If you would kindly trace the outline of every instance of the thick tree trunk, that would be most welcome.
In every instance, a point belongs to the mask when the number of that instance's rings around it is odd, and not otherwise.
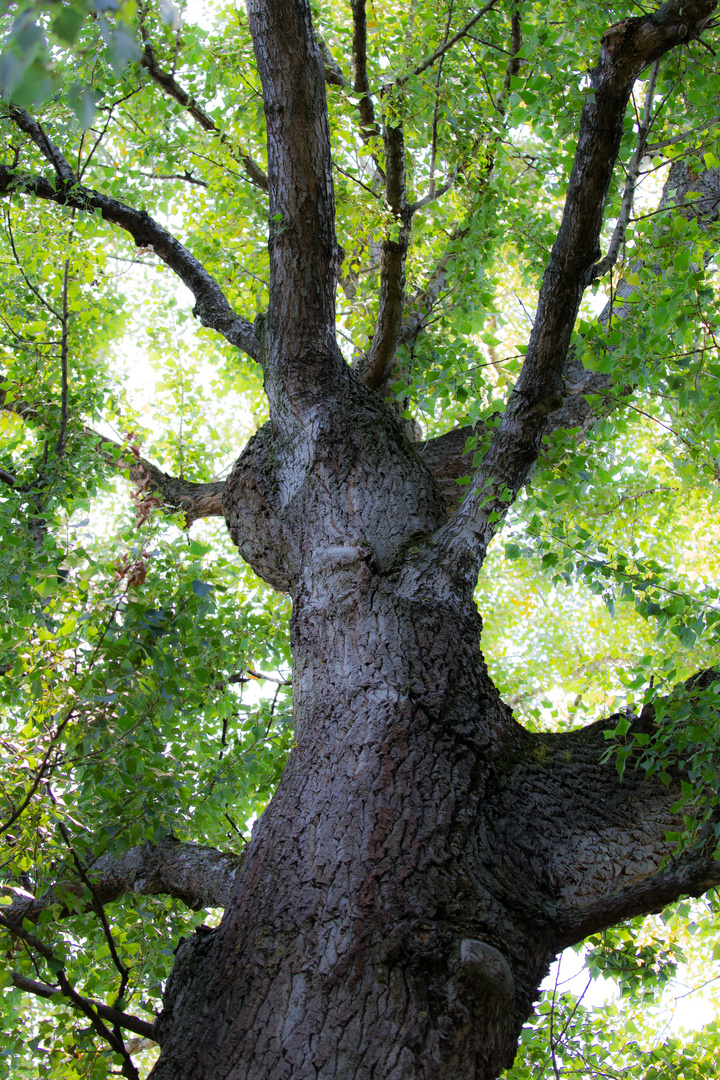
[[[603,723],[572,735],[533,737],[516,724],[488,676],[480,650],[480,622],[472,597],[478,567],[497,522],[533,468],[550,416],[562,404],[564,363],[582,291],[594,272],[602,214],[629,94],[638,72],[677,42],[700,34],[716,4],[710,0],[667,4],[652,17],[625,20],[606,35],[586,107],[563,222],[541,290],[539,315],[518,386],[467,497],[452,519],[437,483],[383,402],[356,379],[341,357],[334,336],[335,275],[339,267],[322,62],[304,0],[248,0],[250,26],[263,87],[268,135],[271,287],[262,359],[271,418],[240,458],[222,494],[226,521],[241,553],[267,582],[292,593],[293,688],[297,743],[270,806],[257,823],[221,926],[181,945],[156,1032],[164,1045],[154,1080],[490,1080],[512,1062],[519,1033],[556,950],[627,915],[652,910],[683,892],[706,889],[719,868],[699,850],[662,867],[675,792],[603,763]]]
[[[506,884],[499,884],[494,870],[502,866],[482,811],[508,762],[523,754],[528,740],[500,700],[487,675],[479,648],[480,620],[470,604],[464,612],[396,595],[393,572],[380,573],[358,541],[340,546],[315,537],[316,565],[296,597],[293,624],[297,743],[274,800],[256,826],[236,892],[219,930],[183,954],[169,991],[163,1025],[169,1040],[157,1077],[249,1078],[494,1076],[512,1060],[518,1034],[553,949],[546,933],[527,935],[527,917],[508,910]]]
[[[238,463],[225,491],[225,508],[231,531],[264,576],[293,590],[293,679],[297,742],[272,803],[257,824],[222,926],[182,945],[157,1032],[165,1047],[153,1075],[160,1080],[360,1080],[492,1079],[509,1064],[542,978],[558,948],[624,916],[661,906],[679,893],[677,867],[665,886],[660,871],[674,793],[629,773],[621,784],[613,764],[602,765],[604,723],[566,736],[532,736],[515,723],[488,676],[480,650],[480,622],[470,593],[441,572],[410,590],[402,568],[444,520],[446,509],[432,477],[389,413],[346,369],[338,369],[331,407],[302,421],[302,438],[281,436],[269,426]]]

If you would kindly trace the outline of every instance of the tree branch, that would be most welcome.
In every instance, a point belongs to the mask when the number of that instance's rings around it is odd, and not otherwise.
[[[85,869],[96,901],[104,906],[129,893],[137,895],[167,895],[180,900],[192,910],[226,906],[236,876],[242,864],[244,854],[225,853],[213,848],[187,843],[169,837],[157,844],[144,844],[131,848],[120,856],[103,855]],[[52,887],[39,897],[17,896],[10,905],[2,908],[2,915],[10,929],[22,928],[24,919],[35,923],[42,912],[54,905],[59,905],[62,914],[67,918],[72,912]],[[62,882],[62,888],[80,898],[83,894],[82,882],[72,879]],[[6,886],[3,891],[13,893]]]
[[[83,998],[82,1000],[91,1008],[95,1010],[98,1016],[112,1024],[126,1029],[142,1037],[156,1042],[157,1038],[154,1025],[139,1018],[103,1004],[93,999]],[[33,980],[13,971],[12,976],[13,985],[20,990],[48,1000],[62,996],[66,996],[61,988]],[[72,998],[67,998],[72,1004],[79,1008],[76,1001]]]
[[[169,96],[181,105],[205,131],[217,137],[222,144],[228,146],[233,156],[243,167],[250,182],[263,191],[268,191],[268,177],[252,158],[230,140],[217,126],[213,120],[177,82],[173,76],[161,69],[157,63],[153,47],[147,39],[146,32],[143,24],[141,24],[141,32],[144,38],[145,45],[141,63],[155,83]]]
[[[386,183],[386,200],[398,227],[398,240],[388,237],[383,238],[381,250],[379,306],[377,324],[368,354],[356,367],[365,385],[374,390],[381,389],[393,360],[401,331],[405,292],[405,267],[410,235],[411,214],[406,201],[406,188],[403,129],[401,125],[392,127],[388,125],[384,131]]]
[[[514,893],[508,900],[509,905],[545,911],[548,921],[545,932],[556,950],[578,943],[590,934],[627,918],[656,911],[685,895],[699,895],[720,882],[720,861],[714,858],[717,842],[711,827],[680,852],[666,834],[683,830],[684,822],[677,808],[685,768],[677,758],[666,762],[665,784],[628,759],[621,779],[614,759],[608,760],[606,730],[614,729],[623,716],[616,714],[572,732],[532,735],[523,731],[517,750],[517,764],[511,775],[503,773],[502,788],[481,827],[490,833],[494,850],[501,852],[504,866],[494,873],[497,888]],[[652,707],[646,706],[639,717],[631,717],[626,739],[639,732],[651,738],[657,731]],[[720,678],[720,672],[708,669],[684,683],[692,704],[694,691],[707,689]],[[659,753],[666,754],[664,741]]]
[[[265,385],[273,420],[281,427],[291,421],[289,414],[317,391],[317,387],[346,376],[346,366],[338,348],[335,333],[335,294],[343,253],[336,240],[334,196],[323,61],[313,30],[308,0],[248,0],[248,17],[263,93],[268,145],[270,237],[270,291],[267,321],[268,355],[265,362]]]
[[[458,245],[469,233],[471,227],[457,225],[453,231],[448,247],[438,261],[426,285],[417,291],[411,300],[405,306],[405,312],[398,338],[398,344],[410,348],[429,323],[436,305],[446,285],[449,271],[456,256]],[[519,55],[522,44],[520,17],[517,2],[511,16],[511,36],[504,85],[496,105],[501,117],[505,112],[505,102],[509,93],[511,77],[517,74],[520,64]],[[442,195],[453,185],[449,181],[436,189],[433,197],[429,195],[407,208],[410,215]],[[487,183],[494,164],[495,153],[494,148],[482,177],[483,186]],[[494,142],[494,147],[500,139],[497,135]],[[386,378],[390,375],[387,368]]]
[[[20,130],[29,135],[42,154],[54,168],[59,179],[64,184],[71,184],[75,182],[75,176],[71,167],[60,150],[49,138],[39,123],[25,109],[10,105],[8,109],[8,115]]]
[[[581,438],[598,419],[623,406],[631,389],[617,384],[612,374],[585,369],[579,357],[581,346],[570,350],[563,369],[564,397],[562,405],[548,417],[544,434],[550,436],[560,430],[574,429]],[[417,448],[422,461],[437,480],[451,513],[457,509],[466,491],[455,482],[460,478],[472,475],[474,450],[463,453],[468,438],[476,437],[479,444],[487,434],[485,425],[479,421],[474,427],[466,426],[453,429]],[[672,166],[664,187],[657,213],[673,211],[698,218],[700,229],[706,229],[717,216],[720,205],[720,172],[715,169],[697,171],[680,160]],[[629,301],[638,290],[623,279],[617,284],[612,305],[608,303],[597,320],[606,327],[612,314],[614,329],[621,329],[623,319],[632,309]],[[416,324],[407,317],[403,332],[410,340]],[[411,318],[423,323],[419,312]],[[441,282],[434,285],[439,293]],[[451,251],[444,257],[449,260],[452,256]],[[698,197],[688,199],[691,192]]]
[[[653,65],[647,87],[642,120],[639,127],[636,148],[628,168],[627,177],[620,210],[607,253],[593,268],[592,280],[602,277],[615,266],[625,239],[626,231],[630,218],[634,201],[635,191],[642,161],[646,151],[646,145],[652,118],[652,107],[659,68],[659,60]]]
[[[74,182],[51,182],[42,176],[23,174],[0,164],[0,195],[15,193],[27,193],[44,200],[86,213],[98,213],[103,219],[116,225],[130,234],[138,247],[150,247],[167,266],[173,270],[194,295],[196,303],[193,313],[203,325],[214,329],[257,361],[261,361],[261,349],[251,324],[237,315],[230,306],[220,286],[202,265],[183,245],[143,211],[139,211],[121,201]]]
[[[109,1030],[89,1000],[78,994],[67,978],[62,968],[57,974],[59,985],[62,992],[71,1002],[78,1009],[88,1018],[93,1029],[111,1048],[123,1058],[123,1063],[121,1074],[129,1080],[139,1080],[139,1075],[126,1049],[119,1029]]]
[[[117,468],[127,469],[131,480],[140,487],[160,496],[165,507],[172,512],[182,511],[187,528],[195,521],[203,518],[224,516],[221,503],[226,481],[195,482],[169,475],[139,454],[116,442],[89,429],[85,429],[86,434],[96,439],[99,448],[107,462]]]
[[[495,6],[498,0],[489,0],[463,27],[450,37],[429,56],[411,71],[397,78],[392,85],[401,87],[412,78],[420,74],[435,63],[472,29],[483,16]]]
[[[376,122],[373,103],[371,98],[367,72],[367,33],[366,0],[350,0],[353,19],[352,52],[353,84],[354,92],[361,97],[358,106],[361,124],[361,131],[364,141],[373,136],[379,134],[379,129]]]
[[[591,279],[597,258],[603,210],[620,144],[624,115],[634,82],[641,70],[678,44],[698,37],[713,13],[717,0],[697,0],[687,4],[672,0],[650,16],[628,19],[610,28],[603,37],[599,62],[590,74],[591,88],[582,113],[577,147],[561,225],[544,275],[535,320],[523,366],[491,445],[455,518],[437,536],[437,551],[453,569],[454,579],[464,578],[470,588],[493,533],[535,465],[549,416],[562,405],[564,390],[562,376],[572,332],[582,296]]]
[[[139,486],[143,485],[160,496],[165,507],[174,512],[180,511],[184,514],[187,527],[200,518],[223,516],[222,501],[225,481],[198,483],[169,475],[129,447],[85,427],[83,431],[86,437],[94,442],[107,463],[119,470],[127,470],[132,481]],[[0,409],[14,413],[29,423],[44,424],[44,419],[38,407],[27,400],[18,400],[0,387]],[[21,484],[17,477],[5,470],[0,470],[0,480],[22,493],[31,493],[34,489],[33,485]],[[8,381],[7,376],[0,372],[0,384]]]

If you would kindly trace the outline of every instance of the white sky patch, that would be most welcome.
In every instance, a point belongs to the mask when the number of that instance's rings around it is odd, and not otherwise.
[[[694,989],[683,981],[687,974],[682,966],[678,968],[678,977],[669,982],[660,1002],[659,1019],[662,1026],[657,1028],[657,1044],[669,1035],[676,1035],[683,1031],[698,1031],[718,1018],[717,1002],[712,997],[711,985],[704,984]],[[620,1000],[620,993],[616,983],[601,976],[592,980],[585,966],[585,950],[566,949],[558,958],[539,989],[552,993],[554,989],[558,995],[569,993],[581,999],[584,1007],[597,1008]]]

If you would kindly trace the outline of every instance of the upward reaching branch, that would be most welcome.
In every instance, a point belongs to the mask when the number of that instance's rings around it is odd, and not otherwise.
[[[598,64],[590,74],[591,89],[582,112],[578,142],[561,225],[542,281],[537,310],[524,364],[495,437],[454,520],[439,533],[439,547],[457,571],[462,566],[470,584],[500,520],[531,473],[538,456],[548,417],[562,405],[564,390],[562,373],[583,292],[591,281],[598,256],[604,206],[620,144],[624,116],[634,82],[641,71],[679,43],[699,37],[716,7],[716,0],[697,0],[688,4],[672,0],[650,16],[628,19],[610,28],[603,38]]]
[[[370,93],[367,71],[367,33],[366,0],[351,0],[351,6],[353,17],[352,55],[353,75],[353,87],[356,94],[360,95],[359,107],[362,133],[365,139],[379,133],[375,118],[374,108]]]
[[[343,253],[336,242],[330,144],[322,55],[312,29],[309,6],[305,0],[250,0],[248,6],[249,22],[262,84],[267,128],[270,193],[270,230],[269,245],[271,276],[268,321],[268,355],[266,363],[266,387],[272,408],[278,401],[278,393],[291,391],[296,403],[306,390],[316,393],[325,380],[321,370],[328,364],[335,370],[344,365],[335,340],[335,289]]]
[[[397,224],[397,236],[386,236],[382,241],[379,308],[376,328],[368,354],[359,369],[363,382],[374,391],[382,388],[394,357],[401,331],[405,293],[405,267],[410,235],[411,212],[406,201],[406,188],[403,129],[401,125],[393,126],[387,125],[384,133],[386,181],[386,200]]]

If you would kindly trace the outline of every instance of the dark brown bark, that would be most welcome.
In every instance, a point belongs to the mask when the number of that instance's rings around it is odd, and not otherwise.
[[[352,52],[353,87],[356,94],[360,95],[358,106],[363,136],[365,140],[380,133],[375,118],[374,106],[372,101],[367,73],[367,29],[366,0],[350,0],[353,19]]]
[[[401,333],[405,295],[405,268],[410,236],[411,211],[406,200],[406,188],[403,129],[401,125],[393,126],[387,125],[384,132],[385,154],[386,200],[395,222],[391,234],[383,238],[381,248],[379,307],[376,329],[367,355],[357,366],[357,373],[367,387],[378,391],[383,388],[395,354]]]

